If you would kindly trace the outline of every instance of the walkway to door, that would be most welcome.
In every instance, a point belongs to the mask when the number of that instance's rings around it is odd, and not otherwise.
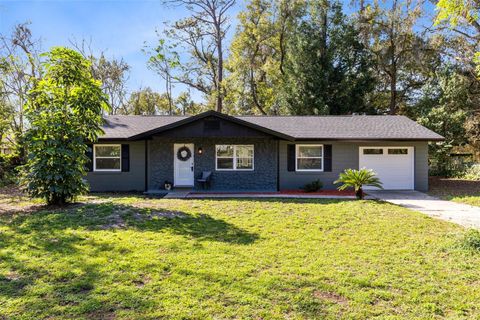
[[[371,196],[380,200],[386,201],[406,208],[421,212],[430,216],[433,217],[451,222],[467,227],[480,228],[480,207],[472,206],[439,199],[417,191],[384,191],[386,190],[376,191],[370,190],[366,192]]]

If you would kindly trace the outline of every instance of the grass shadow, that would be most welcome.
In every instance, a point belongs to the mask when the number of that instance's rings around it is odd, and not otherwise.
[[[57,251],[61,250],[65,252],[72,251],[72,246],[78,241],[83,241],[75,235],[63,233],[65,229],[111,230],[120,229],[135,229],[141,231],[161,232],[165,231],[184,236],[192,239],[201,240],[225,242],[241,244],[250,244],[258,239],[258,235],[242,229],[221,219],[214,218],[206,214],[192,214],[180,211],[176,211],[160,208],[146,208],[108,202],[95,204],[75,204],[62,208],[49,209],[45,207],[34,213],[14,215],[7,225],[17,233],[34,233],[35,244],[44,248],[49,251]],[[6,220],[6,216],[2,216],[1,222]]]

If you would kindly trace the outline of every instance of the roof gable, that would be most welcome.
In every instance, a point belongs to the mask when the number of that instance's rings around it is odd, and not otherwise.
[[[131,138],[132,140],[139,139],[143,139],[147,137],[182,127],[207,118],[217,118],[221,120],[233,123],[237,125],[243,126],[269,135],[288,140],[293,140],[294,138],[288,135],[244,120],[231,116],[214,111],[207,111],[200,114],[193,116],[187,117],[160,127],[155,128],[133,136]]]

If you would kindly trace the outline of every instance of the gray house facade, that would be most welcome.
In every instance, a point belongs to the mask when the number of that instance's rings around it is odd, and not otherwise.
[[[341,172],[348,168],[368,168],[376,171],[386,189],[412,189],[423,191],[428,190],[428,142],[444,140],[441,136],[402,116],[253,116],[235,117],[211,111],[195,116],[107,116],[103,134],[97,143],[90,145],[88,156],[91,160],[87,178],[92,191],[151,191],[164,189],[166,181],[176,188],[202,189],[203,185],[196,180],[205,172],[211,172],[210,191],[261,191],[266,192],[282,190],[298,189],[317,179],[322,181],[325,189],[332,189],[336,187],[333,183]]]

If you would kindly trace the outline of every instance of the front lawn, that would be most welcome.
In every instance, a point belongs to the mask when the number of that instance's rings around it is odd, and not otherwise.
[[[437,177],[431,177],[429,181],[429,194],[447,200],[456,201],[454,202],[464,203],[475,206],[480,206],[480,181],[465,180],[459,179],[452,179]]]
[[[87,203],[72,205],[66,209],[42,208],[36,203],[32,207],[20,196],[14,201],[0,197],[0,253],[0,318],[15,319],[156,319],[163,318],[186,319],[243,319],[386,318],[480,317],[480,253],[459,249],[458,240],[465,231],[458,226],[392,205],[373,201],[279,200],[171,200],[99,195],[82,199]]]

